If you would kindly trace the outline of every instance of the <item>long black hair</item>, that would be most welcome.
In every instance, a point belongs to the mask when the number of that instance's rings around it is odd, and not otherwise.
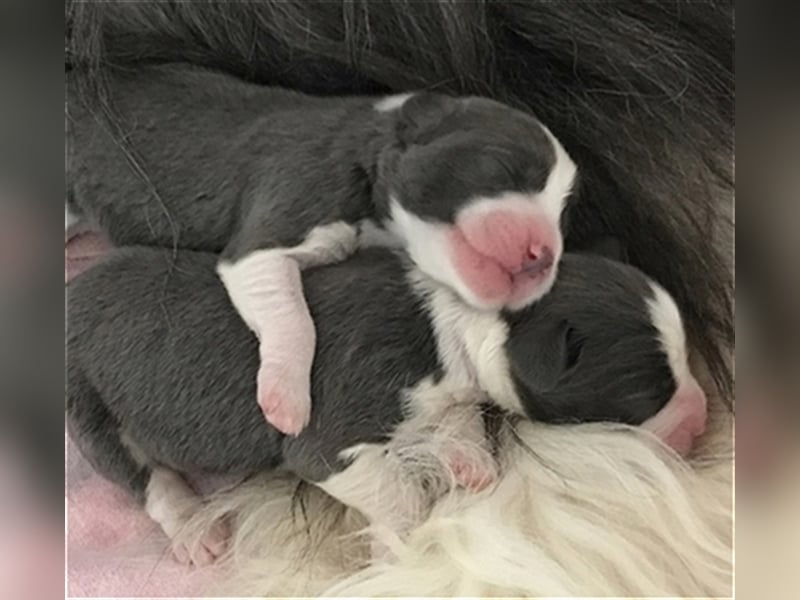
[[[82,92],[97,102],[101,114],[113,121],[113,102],[103,84],[104,69],[170,61],[190,62],[228,72],[251,81],[285,86],[316,94],[377,93],[423,89],[488,96],[531,112],[547,124],[579,164],[581,180],[567,217],[567,249],[579,249],[608,234],[621,240],[631,261],[673,293],[682,309],[692,344],[702,354],[724,398],[733,395],[729,358],[734,340],[732,300],[733,280],[730,251],[733,181],[732,168],[734,108],[733,79],[733,5],[729,2],[617,0],[613,2],[367,1],[262,0],[256,3],[215,2],[67,3],[67,67],[78,74]]]

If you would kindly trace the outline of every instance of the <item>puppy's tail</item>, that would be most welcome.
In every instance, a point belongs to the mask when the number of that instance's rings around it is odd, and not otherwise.
[[[733,101],[733,8],[731,2],[645,1],[582,4],[579,8],[567,2],[435,2],[410,4],[405,0],[342,2],[307,2],[303,0],[266,0],[258,3],[68,3],[68,64],[82,73],[82,89],[103,98],[103,71],[106,66],[182,61],[222,70],[253,81],[290,87],[317,94],[372,93],[428,88],[454,93],[487,95],[536,114],[561,140],[579,164],[582,180],[569,215],[568,249],[581,249],[599,236],[610,235],[622,240],[632,261],[662,284],[679,300],[693,344],[700,350],[724,397],[733,391],[728,359],[733,342],[731,244]]]

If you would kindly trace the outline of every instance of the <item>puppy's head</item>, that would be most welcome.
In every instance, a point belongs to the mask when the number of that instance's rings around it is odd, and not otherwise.
[[[395,118],[397,145],[380,166],[388,199],[388,226],[403,240],[410,256],[426,274],[452,288],[469,303],[483,309],[519,309],[542,297],[553,285],[563,246],[560,218],[576,176],[575,165],[555,137],[532,116],[484,98],[454,98],[424,92],[379,105],[379,109],[390,110]]]
[[[527,310],[506,315],[510,328],[507,347],[513,380],[523,408],[532,419],[555,423],[605,421],[647,426],[678,452],[688,452],[695,437],[704,432],[707,400],[688,368],[686,339],[678,307],[667,292],[633,267],[593,255],[567,254],[563,258],[558,278],[549,294]]]

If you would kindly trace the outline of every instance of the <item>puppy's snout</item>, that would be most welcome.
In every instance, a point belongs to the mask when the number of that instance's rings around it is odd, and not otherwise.
[[[474,304],[482,308],[518,310],[541,297],[551,288],[561,253],[561,234],[556,224],[529,202],[522,205],[509,205],[495,204],[463,214],[450,233],[451,256],[460,285],[468,290]]]
[[[483,256],[494,261],[510,274],[528,272],[532,274],[540,273],[553,266],[555,259],[553,243],[559,232],[545,219],[538,215],[499,208],[482,215],[468,219],[464,219],[460,226],[468,243]]]
[[[525,273],[531,276],[536,276],[550,269],[553,265],[555,261],[553,251],[547,246],[539,246],[533,245],[528,248],[522,261],[521,272]]]
[[[696,439],[705,432],[707,419],[707,397],[693,376],[691,376],[680,385],[673,396],[659,412],[644,423],[643,427],[655,433],[664,443],[683,455],[687,455],[693,447]]]

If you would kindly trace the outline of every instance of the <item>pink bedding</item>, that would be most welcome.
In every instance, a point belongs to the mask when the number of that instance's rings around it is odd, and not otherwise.
[[[135,505],[122,489],[106,481],[96,474],[72,444],[67,441],[67,551],[68,597],[193,597],[209,595],[209,585],[221,574],[216,568],[200,569],[185,566],[176,562],[169,551],[167,539],[141,508]]]

